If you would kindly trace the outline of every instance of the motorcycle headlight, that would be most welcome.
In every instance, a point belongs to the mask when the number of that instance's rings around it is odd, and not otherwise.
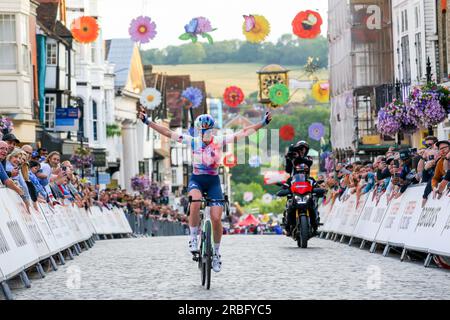
[[[295,200],[298,204],[299,202],[302,203],[309,201],[310,197],[311,197],[310,195],[300,196],[296,195],[298,196],[295,196]]]

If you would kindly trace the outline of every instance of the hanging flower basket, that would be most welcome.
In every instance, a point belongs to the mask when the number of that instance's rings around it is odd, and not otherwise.
[[[378,130],[381,134],[393,137],[394,136],[401,131],[402,124],[403,114],[405,110],[405,104],[395,98],[391,103],[389,103],[383,108],[379,111],[378,116]]]
[[[442,86],[439,86],[434,83],[431,83],[425,86],[414,88],[410,96],[409,103],[417,117],[420,127],[427,128],[437,125],[445,120],[449,103],[449,93],[448,89]]]
[[[84,169],[85,173],[89,174],[93,164],[94,160],[94,158],[89,149],[83,148],[78,148],[75,152],[75,154],[71,157],[70,161],[75,168],[80,170]]]
[[[12,132],[14,128],[12,121],[10,119],[3,116],[0,116],[0,140],[3,136],[4,135]]]
[[[131,179],[131,186],[134,191],[142,192],[142,193],[150,189],[150,187],[151,183],[149,178],[147,176],[143,175],[139,175],[132,178]]]

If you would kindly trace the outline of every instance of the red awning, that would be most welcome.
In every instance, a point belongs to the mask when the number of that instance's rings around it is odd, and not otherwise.
[[[248,226],[252,225],[257,226],[260,224],[260,221],[252,215],[248,215],[244,220],[240,221],[238,225],[241,226]]]

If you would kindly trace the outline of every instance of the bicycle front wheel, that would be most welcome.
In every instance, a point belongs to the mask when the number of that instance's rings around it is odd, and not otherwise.
[[[206,274],[206,289],[208,290],[210,289],[211,281],[212,258],[213,253],[212,242],[212,226],[211,221],[207,221],[205,224],[205,252],[204,263]]]

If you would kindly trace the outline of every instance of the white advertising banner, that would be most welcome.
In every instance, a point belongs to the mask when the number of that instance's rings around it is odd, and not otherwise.
[[[367,195],[362,195],[357,204],[357,198],[355,194],[349,196],[349,198],[344,201],[340,220],[340,224],[337,228],[336,232],[340,234],[348,236],[352,236],[357,223],[364,208],[365,203],[367,199]]]
[[[420,215],[422,202],[422,197],[425,187],[423,186],[413,186],[408,188],[404,194],[398,199],[402,202],[402,206],[400,212],[400,218],[398,222],[391,232],[388,237],[388,243],[391,244],[403,247],[408,238],[408,234],[412,231]]]
[[[379,230],[382,222],[388,208],[387,199],[385,195],[382,196],[378,199],[373,197],[373,191],[368,196],[368,198],[364,207],[362,210],[361,216],[355,228],[354,233],[354,237],[369,241],[374,241],[375,237]]]
[[[9,191],[4,197],[5,203],[8,203],[11,207],[16,208],[23,222],[26,227],[31,240],[33,245],[34,245],[40,259],[46,258],[50,255],[50,251],[32,215],[34,214],[34,209],[30,207],[30,212],[28,212],[25,204],[21,198],[14,192]]]
[[[440,252],[450,254],[449,222],[450,212],[450,198],[446,197],[442,199],[433,199],[433,195],[430,195],[425,207],[418,210],[417,215],[411,222],[411,227],[407,230],[407,234],[404,235],[406,248],[425,252],[432,251]]]
[[[28,232],[27,228],[24,224],[19,212],[18,208],[14,207],[9,201],[12,197],[20,197],[9,189],[4,188],[0,188],[0,269],[4,277],[9,278],[20,272],[39,261],[39,255]]]
[[[442,219],[445,220],[445,224],[436,223],[437,227],[437,231],[432,235],[432,239],[429,251],[431,253],[443,255],[450,257],[450,197],[446,196],[448,197],[440,200],[444,202],[443,209],[438,213],[439,217],[438,221]],[[421,226],[416,226],[417,229],[423,228],[426,223],[425,216],[421,222]],[[416,244],[412,242],[408,242],[407,245],[416,246]]]
[[[401,199],[393,199],[390,204],[387,211],[381,224],[381,226],[375,238],[375,242],[384,244],[388,244],[391,234],[397,230],[403,210],[404,204]]]
[[[42,235],[43,236],[51,255],[56,254],[59,250],[60,249],[55,237],[42,211],[40,210],[36,210],[32,207],[32,217],[35,221]]]

